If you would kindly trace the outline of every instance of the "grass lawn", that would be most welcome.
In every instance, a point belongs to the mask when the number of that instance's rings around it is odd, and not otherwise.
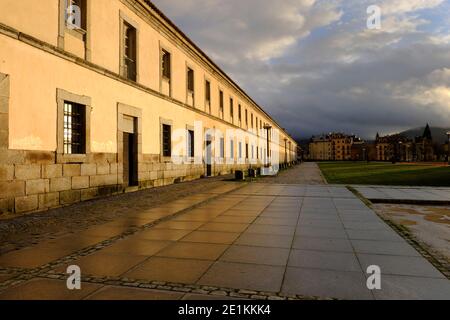
[[[446,166],[436,166],[424,164],[398,164],[371,162],[372,163],[360,162],[323,162],[318,164],[328,182],[332,184],[362,184],[385,185],[423,186],[450,186],[450,167]]]

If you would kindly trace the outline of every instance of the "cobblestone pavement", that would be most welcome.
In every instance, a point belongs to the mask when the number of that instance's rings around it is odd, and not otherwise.
[[[321,185],[257,184],[236,183],[223,181],[220,185],[152,208],[138,207],[131,209],[124,203],[126,214],[118,217],[109,222],[93,226],[75,233],[41,241],[36,245],[0,255],[0,299],[273,299],[303,299],[330,298],[353,299],[427,298],[450,299],[450,281],[344,186]],[[66,270],[68,265],[79,265],[82,273],[82,290],[69,291],[66,287]],[[366,285],[367,276],[366,271],[368,265],[379,265],[382,272],[382,290],[370,291]]]
[[[287,170],[282,170],[277,176],[271,177],[265,177],[261,179],[257,180],[257,182],[267,183],[290,184],[299,184],[318,185],[322,185],[327,183],[323,176],[321,171],[316,163],[309,162],[305,162],[301,164]]]

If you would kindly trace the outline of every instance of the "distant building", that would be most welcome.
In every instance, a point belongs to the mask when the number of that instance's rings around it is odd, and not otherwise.
[[[414,149],[412,140],[402,135],[398,134],[384,136],[380,137],[378,133],[375,140],[376,156],[375,160],[380,161],[412,161],[414,157],[413,158],[413,153]]]
[[[329,160],[337,161],[363,159],[363,147],[364,141],[354,135],[349,135],[342,133],[329,133],[329,134],[316,137],[313,136],[309,144],[309,159],[321,161],[331,161]],[[359,148],[355,146],[352,150],[352,147],[357,144],[361,147]]]
[[[434,161],[436,159],[431,132],[429,125],[426,125],[423,135],[412,139],[400,134],[396,134],[384,136],[380,136],[378,132],[375,141],[376,156],[375,160],[380,161],[391,161],[395,162],[400,161],[404,162],[421,161]]]
[[[424,130],[424,131],[423,135],[415,138],[415,149],[416,161],[432,161],[436,160],[436,158],[433,146],[433,141],[430,128],[428,124],[427,124]]]
[[[353,141],[353,143],[351,147],[351,160],[354,161],[365,161],[369,159],[369,157],[370,145],[364,141],[360,140],[362,139],[358,139]]]
[[[318,137],[312,137],[309,146],[309,158],[313,160],[322,160],[320,161],[328,160],[332,160],[331,155],[331,141],[328,136],[322,136]]]
[[[318,136],[313,136],[310,140],[308,149],[309,151],[309,160],[326,161],[383,161],[402,162],[425,161],[444,161],[448,156],[448,142],[442,145],[433,141],[431,130],[427,123],[422,135],[412,138],[400,133],[390,135],[382,136],[378,133],[376,134],[375,141],[367,142],[363,140],[355,135],[349,135],[342,133],[331,133]]]
[[[345,160],[351,160],[351,149],[355,136],[351,136],[341,133],[333,133],[330,135],[331,143],[331,156],[332,160],[340,161]]]

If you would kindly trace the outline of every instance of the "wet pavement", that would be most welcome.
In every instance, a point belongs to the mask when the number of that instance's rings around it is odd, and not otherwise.
[[[224,185],[224,180],[230,180],[232,175],[203,179],[133,192],[79,203],[66,207],[14,217],[0,215],[0,255],[12,250],[23,248],[46,240],[50,238],[59,238],[69,234],[83,231],[94,226],[117,221],[130,216],[130,212],[143,212],[181,198],[202,193],[207,193],[211,190]]]
[[[341,186],[267,183],[246,184],[223,182],[221,186],[181,198],[150,209],[132,209],[113,221],[93,226],[72,234],[43,241],[33,246],[10,252],[0,256],[0,299],[162,299],[287,298],[392,299],[450,299],[450,281],[346,188]],[[79,265],[82,273],[82,290],[69,291],[66,286],[66,268],[70,265]],[[365,272],[370,264],[381,267],[382,290],[369,290],[365,284],[369,275]]]
[[[407,230],[419,241],[427,247],[427,250],[432,251],[435,258],[442,256],[443,264],[448,266],[447,268],[450,272],[450,206],[430,206],[416,205],[394,204],[380,204],[373,205],[375,211],[385,218]]]

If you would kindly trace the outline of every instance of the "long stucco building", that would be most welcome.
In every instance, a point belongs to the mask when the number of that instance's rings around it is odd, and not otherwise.
[[[149,1],[139,0],[1,0],[0,5],[0,212],[28,212],[61,206],[130,189],[149,188],[202,177],[230,173],[235,170],[268,165],[295,160],[296,142],[251,98]]]

